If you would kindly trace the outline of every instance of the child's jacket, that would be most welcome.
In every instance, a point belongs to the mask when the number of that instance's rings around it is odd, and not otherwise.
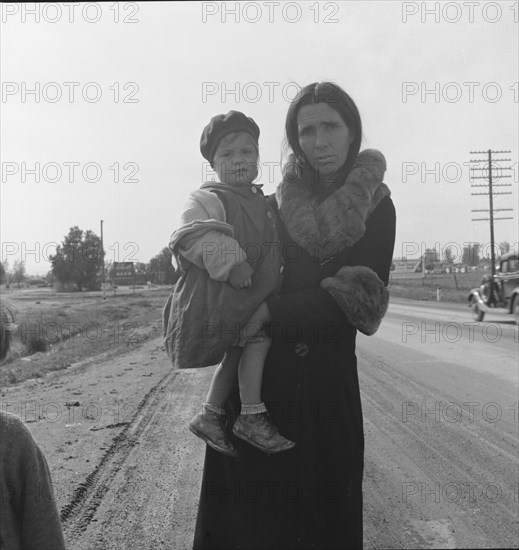
[[[182,271],[163,310],[164,343],[169,356],[176,368],[198,368],[216,364],[221,360],[226,349],[234,344],[251,315],[264,300],[279,288],[281,266],[275,216],[258,186],[232,186],[210,181],[191,194],[182,215],[182,226],[172,234],[169,245]],[[237,284],[245,279],[252,275],[252,288],[237,290],[229,282]]]

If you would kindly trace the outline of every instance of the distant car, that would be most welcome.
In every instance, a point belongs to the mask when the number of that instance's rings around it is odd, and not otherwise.
[[[486,312],[493,310],[493,311],[513,314],[515,323],[519,326],[519,258],[517,252],[511,252],[502,256],[494,278],[490,275],[485,275],[482,280],[480,287],[471,290],[468,297],[469,305],[471,307],[474,320],[478,321],[482,321]]]

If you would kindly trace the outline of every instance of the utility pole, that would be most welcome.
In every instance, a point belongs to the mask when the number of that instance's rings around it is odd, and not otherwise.
[[[494,195],[504,195],[511,194],[511,191],[498,192],[494,192],[492,188],[505,186],[510,188],[511,184],[497,184],[493,183],[493,179],[510,178],[511,175],[498,174],[498,171],[511,170],[511,167],[501,167],[496,163],[501,162],[508,162],[512,159],[492,158],[492,155],[508,154],[512,151],[494,151],[490,150],[484,151],[471,151],[470,154],[475,155],[487,155],[487,158],[471,159],[470,162],[475,164],[486,163],[483,167],[479,166],[471,167],[471,172],[480,171],[489,173],[487,175],[475,176],[471,175],[470,181],[478,179],[488,180],[488,184],[482,184],[470,185],[474,188],[480,188],[482,187],[488,190],[482,192],[470,193],[473,195],[489,195],[489,209],[474,209],[472,212],[489,212],[489,218],[480,218],[472,219],[472,221],[490,221],[490,226],[491,266],[492,281],[494,279],[495,273],[494,221],[501,220],[510,220],[514,217],[494,217],[494,212],[512,211],[512,208],[494,208],[493,199]]]
[[[103,233],[103,225],[104,221],[100,219],[100,225],[101,245],[102,267],[102,280],[101,280],[103,295],[103,299],[106,299],[105,294],[105,269],[104,254]]]

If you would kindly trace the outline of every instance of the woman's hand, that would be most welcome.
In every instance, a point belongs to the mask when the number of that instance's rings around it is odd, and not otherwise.
[[[270,312],[265,302],[263,302],[253,314],[248,321],[240,333],[240,336],[237,345],[242,347],[249,341],[254,339],[258,332],[260,332],[264,325],[270,321]]]

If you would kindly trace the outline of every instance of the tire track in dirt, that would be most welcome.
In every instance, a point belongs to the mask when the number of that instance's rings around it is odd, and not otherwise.
[[[68,505],[63,508],[62,515],[67,545],[75,550],[120,550],[148,548],[176,550],[191,548],[204,456],[205,444],[187,430],[187,423],[202,401],[214,370],[208,369],[173,371],[162,378],[142,400],[129,424],[114,441],[95,469],[78,489]]]
[[[204,456],[205,444],[190,433],[187,427],[188,421],[200,406],[208,386],[213,369],[177,371],[171,384],[164,393],[160,406],[146,430],[141,435],[141,444],[133,448],[123,466],[112,481],[110,491],[103,500],[92,523],[76,545],[74,550],[119,550],[152,548],[156,550],[186,550],[192,547],[193,536]]]
[[[155,415],[165,390],[171,383],[176,374],[175,370],[171,371],[162,378],[159,383],[150,390],[139,404],[132,418],[126,427],[117,435],[99,463],[75,491],[70,502],[61,509],[61,519],[68,544],[76,540],[87,529],[104,497],[109,490],[111,482],[117,473],[123,466],[131,449],[140,443],[140,437],[147,428]]]

